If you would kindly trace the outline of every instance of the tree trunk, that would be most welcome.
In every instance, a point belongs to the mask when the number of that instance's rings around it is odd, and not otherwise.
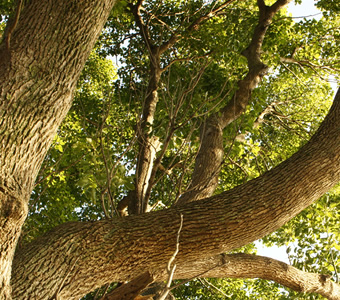
[[[81,223],[75,222],[63,224],[37,240],[17,251],[13,271],[13,295],[19,299],[47,299],[57,294],[62,299],[77,299],[94,289],[110,282],[129,280],[148,270],[154,275],[156,280],[167,278],[166,267],[176,248],[176,241],[183,214],[183,226],[180,233],[179,250],[174,263],[179,266],[188,266],[187,262],[208,258],[244,245],[276,230],[340,181],[340,88],[329,113],[319,129],[309,142],[290,158],[265,174],[231,190],[215,196],[165,210],[120,219]]]
[[[114,3],[114,0],[100,1],[43,1],[33,0],[27,2],[23,7],[19,5],[17,13],[8,24],[0,49],[0,184],[0,299],[11,299],[11,293],[9,284],[10,278],[12,259],[21,228],[27,214],[27,205],[37,173],[60,123],[64,118],[71,105],[73,92],[76,86],[76,82],[88,56],[105,22]]]

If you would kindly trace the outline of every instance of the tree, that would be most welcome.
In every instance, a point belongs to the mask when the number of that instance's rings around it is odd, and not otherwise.
[[[319,89],[316,99],[330,94],[330,88],[315,76],[326,77],[329,71],[338,75],[338,56],[333,46],[338,44],[336,5],[329,7],[322,24],[307,22],[293,27],[281,10],[289,1],[278,0],[269,7],[260,0],[249,5],[232,1],[220,2],[165,2],[160,5],[142,1],[131,3],[120,1],[112,12],[114,1],[42,3],[38,1],[19,2],[6,27],[0,48],[1,104],[1,178],[0,199],[1,245],[0,251],[1,299],[22,298],[45,299],[77,299],[102,286],[115,282],[130,281],[106,295],[104,299],[126,298],[134,300],[150,282],[168,281],[160,291],[165,296],[169,293],[172,280],[206,277],[258,277],[272,280],[298,291],[316,292],[330,299],[339,299],[339,286],[326,275],[307,273],[269,259],[246,254],[226,254],[278,229],[336,185],[340,177],[340,91],[336,94],[333,104],[319,128],[315,126],[322,116],[314,116],[315,110],[303,118],[304,112],[297,109],[297,104],[312,109],[304,98],[291,102],[298,94],[309,95],[315,92],[308,84]],[[71,219],[29,242],[24,242],[15,250],[28,210],[30,197],[31,214],[24,228],[31,233],[37,213],[53,202],[51,198],[62,191],[51,192],[53,169],[61,164],[56,155],[68,143],[74,142],[73,131],[77,138],[73,156],[65,153],[66,165],[59,170],[58,181],[68,182],[62,198],[71,197],[70,212],[60,223]],[[111,48],[126,60],[118,81],[120,94],[112,94],[113,68],[101,57],[106,55],[103,43],[117,44],[130,36],[129,47]],[[290,139],[291,147],[280,155],[264,153],[266,139]],[[107,26],[81,77],[81,72],[108,17]],[[226,157],[238,169],[230,180],[226,172]],[[76,209],[92,213],[91,220],[75,221],[78,217]],[[251,157],[255,151],[272,159],[270,164]],[[238,22],[243,42],[236,35],[235,22],[241,14],[246,22]],[[69,110],[76,92],[75,106],[55,137],[59,126]],[[303,83],[292,91],[284,85],[294,84],[293,75]],[[64,178],[64,171],[77,169],[77,178]],[[245,159],[244,167],[230,156],[231,151]],[[306,144],[291,133],[295,132],[304,138],[315,133]],[[284,134],[275,132],[273,124],[288,129]],[[48,181],[49,195],[44,194],[41,182]],[[319,111],[325,110],[326,102],[318,99]],[[149,212],[161,203],[168,208]],[[301,120],[286,117],[294,112],[300,116]],[[334,193],[329,196],[335,204],[339,196]],[[285,29],[296,32],[288,39]],[[42,226],[39,220],[38,225],[43,232],[50,224]],[[116,128],[125,129],[124,133],[114,132]],[[47,153],[52,141],[55,146]],[[272,74],[268,66],[277,69]],[[11,269],[13,291],[10,287]],[[329,6],[320,1],[320,7]],[[31,238],[24,234],[23,241]],[[37,178],[36,190],[32,193]]]

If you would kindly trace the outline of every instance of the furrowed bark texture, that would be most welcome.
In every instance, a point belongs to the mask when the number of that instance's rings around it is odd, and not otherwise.
[[[21,227],[27,214],[27,205],[37,173],[59,125],[71,106],[72,95],[79,75],[92,48],[104,24],[115,1],[37,1],[29,1],[17,10],[17,14],[8,25],[4,38],[0,46],[0,230],[0,299],[10,299],[10,290],[9,286],[12,258]]]
[[[258,0],[259,14],[259,20],[257,26],[255,27],[252,39],[248,47],[242,54],[247,58],[249,71],[246,76],[238,82],[238,89],[227,104],[218,112],[210,116],[201,128],[201,146],[195,161],[195,166],[191,184],[188,189],[178,200],[177,205],[178,205],[212,196],[218,185],[218,178],[224,158],[223,141],[223,130],[230,124],[239,118],[245,110],[251,97],[252,92],[260,82],[269,68],[261,61],[261,49],[265,35],[274,16],[279,10],[290,2],[290,0],[278,0],[271,6],[266,6],[262,0]]]
[[[118,300],[127,299],[136,300],[136,298],[144,288],[146,288],[149,284],[153,282],[153,278],[152,274],[149,273],[151,272],[145,272],[132,280],[122,285],[115,289],[111,292],[102,297],[101,300]]]
[[[18,250],[14,261],[13,276],[13,294],[19,299],[48,299],[58,292],[59,299],[76,299],[105,283],[129,280],[148,270],[155,275],[155,279],[167,277],[166,266],[176,248],[176,239],[183,214],[183,225],[180,235],[179,250],[174,263],[178,266],[188,266],[187,262],[208,258],[244,245],[276,230],[306,207],[316,200],[340,180],[340,91],[339,89],[329,113],[316,133],[309,142],[290,158],[265,174],[231,190],[218,195],[161,211],[118,219],[83,223],[66,223],[28,245]]]

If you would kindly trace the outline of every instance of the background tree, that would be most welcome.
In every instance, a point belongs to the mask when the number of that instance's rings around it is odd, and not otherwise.
[[[84,7],[78,3],[41,7],[39,3],[18,4],[4,34],[1,48],[3,85],[2,90],[2,213],[2,298],[10,298],[8,283],[11,257],[28,207],[29,211],[14,262],[12,283],[14,298],[57,298],[76,299],[102,286],[91,299],[113,289],[105,299],[133,299],[151,282],[167,281],[167,285],[157,285],[148,292],[166,296],[172,290],[177,297],[231,297],[239,299],[250,295],[256,300],[265,289],[268,297],[294,297],[294,293],[262,281],[227,280],[206,278],[258,278],[269,279],[297,291],[316,292],[331,299],[339,299],[339,286],[330,280],[338,281],[338,235],[337,228],[339,191],[335,189],[286,225],[281,226],[339,182],[339,92],[328,116],[310,142],[305,144],[317,130],[331,103],[332,91],[325,79],[338,75],[339,20],[335,6],[327,7],[320,1],[320,8],[327,8],[321,21],[292,22],[282,9],[288,1],[279,0],[268,7],[262,2],[247,4],[238,1],[214,2],[119,2],[113,10],[76,86],[76,79],[110,11],[112,3],[98,3],[98,7]],[[270,259],[249,255],[257,250],[251,242],[280,228],[277,232],[264,238],[264,244],[286,245],[292,263],[302,271]],[[26,27],[41,31],[32,45],[21,38]],[[37,20],[45,25],[35,25],[29,18],[37,4],[43,13]],[[75,93],[74,104],[55,137],[56,129],[70,106],[73,89]],[[175,281],[171,289],[172,279],[200,278],[188,285]],[[113,55],[120,61],[118,70],[105,58]],[[40,169],[28,206],[27,202],[40,164]],[[127,280],[131,283],[118,287],[113,283]],[[53,145],[42,163],[50,141]],[[38,49],[36,57],[31,55],[30,49]],[[297,296],[315,299],[315,295]]]

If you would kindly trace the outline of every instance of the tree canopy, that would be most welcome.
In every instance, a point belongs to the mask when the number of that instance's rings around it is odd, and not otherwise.
[[[2,41],[0,48],[1,116],[0,184],[1,266],[0,296],[4,299],[153,299],[327,299],[339,299],[340,246],[340,91],[335,95],[331,83],[338,84],[340,73],[340,19],[338,5],[333,1],[317,1],[316,6],[323,12],[320,19],[308,18],[292,19],[286,8],[288,0],[266,1],[178,1],[94,1],[90,4],[62,1],[58,4],[20,1],[1,1]],[[255,240],[260,240],[267,247],[275,245],[286,249],[290,264],[257,255]]]

